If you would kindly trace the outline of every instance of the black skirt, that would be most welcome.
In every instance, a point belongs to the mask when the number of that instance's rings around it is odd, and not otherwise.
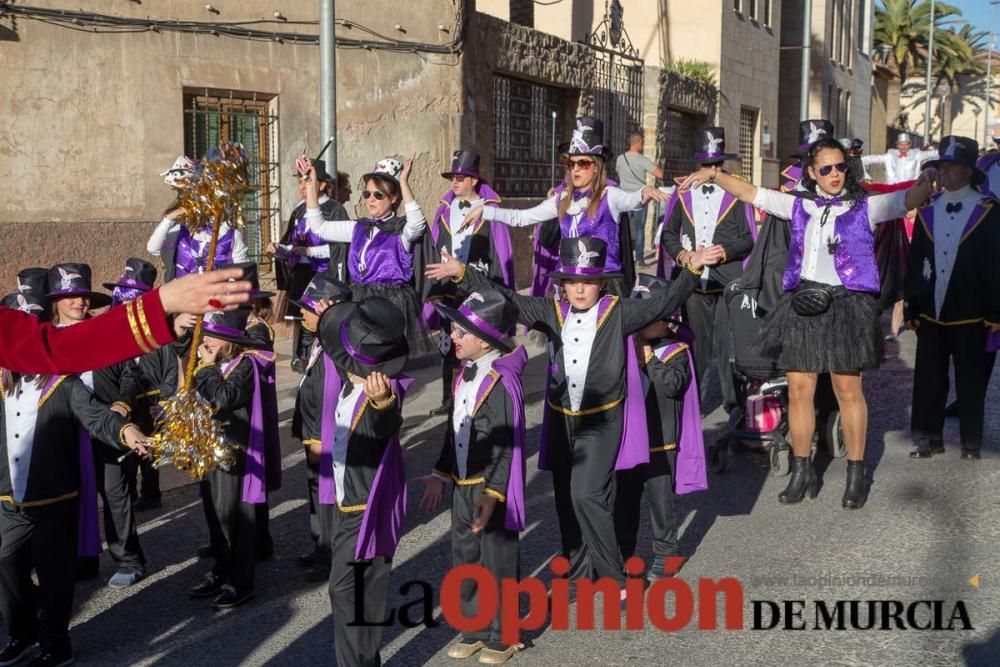
[[[786,371],[817,372],[857,372],[879,367],[882,355],[882,336],[879,321],[879,300],[877,294],[852,291],[839,287],[834,289],[834,297],[826,313],[814,316],[799,316],[791,306],[793,292],[785,292],[779,299],[773,311],[764,318],[761,333],[761,351],[766,357],[775,359],[779,368]],[[823,286],[819,283],[803,280],[797,289]]]

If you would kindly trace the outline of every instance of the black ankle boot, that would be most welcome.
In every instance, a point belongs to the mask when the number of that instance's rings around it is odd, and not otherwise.
[[[809,456],[801,457],[793,456],[791,464],[791,474],[787,488],[779,496],[779,501],[784,504],[793,504],[801,502],[806,493],[810,499],[815,498],[818,492],[818,479]]]
[[[861,509],[865,504],[867,497],[867,490],[865,482],[865,468],[864,461],[855,461],[847,460],[847,468],[846,487],[842,502],[843,507],[847,509]]]

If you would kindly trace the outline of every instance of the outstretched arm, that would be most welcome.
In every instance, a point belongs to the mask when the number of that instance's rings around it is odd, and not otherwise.
[[[754,203],[758,188],[753,184],[738,178],[721,170],[716,166],[702,168],[686,177],[679,187],[681,191],[692,189],[706,183],[715,183],[744,203]]]

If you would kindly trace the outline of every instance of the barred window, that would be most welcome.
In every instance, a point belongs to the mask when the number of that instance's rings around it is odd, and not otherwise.
[[[742,107],[740,113],[739,140],[739,150],[741,161],[741,176],[750,182],[754,182],[754,172],[756,153],[755,149],[758,111],[752,108]]]
[[[693,157],[696,151],[695,141],[699,124],[699,116],[672,109],[667,109],[666,116],[658,160],[664,164],[664,178],[669,184],[669,179],[686,175],[692,172],[694,168],[694,161]]]
[[[565,96],[562,90],[500,76],[494,76],[493,86],[495,135],[494,140],[494,168],[493,181],[499,192],[508,197],[541,197],[561,178],[562,172],[553,149],[553,113],[556,113],[556,131],[558,132]]]
[[[244,197],[243,206],[246,242],[251,259],[260,262],[263,258],[263,250],[272,239],[272,232],[281,229],[280,174],[277,149],[278,131],[277,96],[242,91],[184,90],[184,153],[195,159],[201,159],[221,141],[239,142],[245,148],[249,161],[249,176],[251,191]]]

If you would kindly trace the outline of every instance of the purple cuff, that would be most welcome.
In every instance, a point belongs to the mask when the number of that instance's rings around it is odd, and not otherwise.
[[[462,304],[458,311],[481,330],[491,336],[499,340],[504,339],[504,334],[489,324],[466,306]]]

